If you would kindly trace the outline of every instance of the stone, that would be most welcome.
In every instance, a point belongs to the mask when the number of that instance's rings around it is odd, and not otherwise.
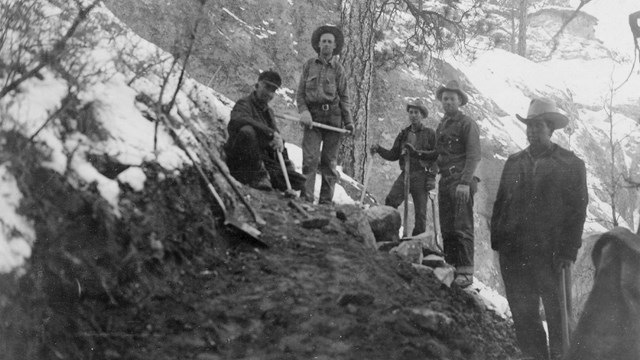
[[[448,265],[443,267],[438,267],[434,269],[434,273],[439,280],[445,285],[448,287],[450,287],[455,277],[455,268],[452,266]]]
[[[336,211],[336,217],[343,219],[343,223],[348,233],[352,235],[357,241],[362,243],[367,247],[374,250],[377,250],[376,245],[376,239],[372,231],[366,216],[360,208],[354,205],[340,205]]]
[[[400,244],[400,242],[377,242],[376,244],[379,251],[389,252],[392,249]]]
[[[361,306],[365,306],[373,304],[374,300],[373,295],[365,293],[347,293],[341,295],[338,301],[338,305],[342,306],[346,306],[350,304]]]
[[[422,245],[420,241],[416,240],[411,240],[409,241],[405,241],[401,243],[396,247],[390,250],[390,253],[397,253],[409,262],[417,264],[421,264],[423,258],[422,249]]]
[[[440,333],[445,332],[450,328],[453,323],[453,320],[445,314],[425,308],[413,308],[409,310],[414,314],[413,319],[416,325],[421,328],[428,331],[436,333]]]
[[[389,242],[387,241],[395,242],[399,241],[399,231],[401,224],[401,216],[398,210],[389,206],[375,206],[364,210],[372,230],[377,242]]]
[[[433,254],[431,254],[423,257],[422,264],[423,265],[433,268],[442,267],[446,266],[446,263],[443,257]]]

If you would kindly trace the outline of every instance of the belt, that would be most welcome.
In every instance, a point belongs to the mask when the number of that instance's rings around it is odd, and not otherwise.
[[[444,169],[440,169],[439,173],[443,176],[441,177],[448,177],[453,175],[457,173],[461,173],[462,171],[456,168],[456,166],[454,165]]]
[[[332,105],[335,105],[332,103],[327,103],[323,104],[314,104],[310,106],[312,108],[321,110],[326,112],[330,110]]]

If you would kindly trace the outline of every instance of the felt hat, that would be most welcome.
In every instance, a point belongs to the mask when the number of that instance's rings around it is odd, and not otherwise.
[[[426,107],[422,102],[420,99],[416,99],[407,103],[406,108],[407,112],[412,107],[416,108],[422,113],[422,117],[425,118],[427,117],[429,113],[427,108]]]
[[[443,92],[448,91],[454,92],[458,93],[461,102],[461,106],[467,104],[468,100],[468,96],[464,93],[460,84],[455,80],[451,80],[445,85],[439,87],[436,92],[436,99],[441,101]]]
[[[545,120],[549,121],[553,124],[554,130],[565,127],[569,121],[566,116],[558,112],[555,102],[552,100],[544,98],[536,98],[531,100],[528,111],[527,116],[523,117],[517,114],[516,117],[522,122],[526,124],[533,120]]]
[[[311,37],[311,44],[316,53],[320,52],[319,42],[320,38],[323,34],[328,33],[333,34],[335,38],[335,48],[332,55],[336,55],[340,53],[344,45],[344,36],[342,32],[338,27],[331,25],[322,25],[316,29],[313,33]]]
[[[280,76],[277,72],[270,70],[262,72],[259,76],[258,79],[259,82],[262,81],[269,85],[273,86],[277,89],[281,87],[282,81]]]

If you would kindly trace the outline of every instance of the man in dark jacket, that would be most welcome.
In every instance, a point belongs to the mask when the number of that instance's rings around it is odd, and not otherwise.
[[[442,234],[446,261],[456,267],[455,284],[461,287],[466,287],[472,284],[474,268],[474,233],[473,198],[477,188],[478,178],[474,176],[476,169],[481,158],[479,131],[478,125],[468,116],[462,113],[458,108],[468,103],[468,97],[462,90],[457,81],[453,80],[436,90],[436,97],[441,103],[445,114],[438,126],[436,132],[439,172],[441,176],[439,183],[438,197],[440,226]]]
[[[305,189],[302,195],[309,201],[313,201],[316,176],[316,171],[319,166],[322,177],[322,182],[319,199],[319,203],[328,204],[332,203],[335,186],[340,174],[336,171],[338,152],[341,140],[341,134],[330,130],[312,127],[312,122],[324,124],[353,131],[350,96],[345,70],[336,57],[340,52],[344,44],[344,38],[342,33],[337,27],[327,25],[318,27],[312,34],[311,43],[318,56],[308,60],[303,66],[297,93],[297,104],[300,115],[300,121],[304,125],[303,144],[303,173],[307,179]]]
[[[560,297],[560,273],[563,268],[568,269],[575,259],[580,246],[588,199],[585,164],[573,153],[551,142],[550,138],[554,130],[567,126],[568,118],[557,111],[555,103],[547,99],[532,99],[526,119],[518,115],[518,119],[527,125],[526,133],[530,146],[524,150],[510,156],[505,164],[500,183],[491,221],[491,247],[499,253],[500,267],[515,326],[518,342],[524,354],[537,360],[548,359],[550,351],[551,359],[559,359],[562,354],[562,335]],[[540,299],[543,303],[549,332],[549,348],[539,311]]]
[[[227,164],[232,175],[240,182],[261,190],[269,191],[274,187],[280,190],[286,190],[286,183],[276,153],[282,151],[293,190],[301,190],[304,184],[305,178],[294,170],[292,163],[289,161],[283,140],[278,130],[275,120],[273,110],[267,105],[275,97],[275,91],[281,86],[281,77],[275,71],[265,71],[260,74],[254,91],[249,95],[237,101],[231,112],[228,128],[229,137],[225,147],[227,158]]]
[[[415,223],[412,235],[420,234],[426,231],[426,220],[428,192],[435,188],[435,178],[437,171],[434,160],[435,146],[435,131],[425,126],[422,122],[428,115],[428,110],[418,98],[407,104],[406,108],[408,113],[411,124],[398,134],[391,149],[387,150],[378,144],[373,145],[370,150],[372,154],[378,153],[383,159],[391,161],[399,161],[402,172],[393,185],[385,200],[385,205],[397,208],[404,200],[405,154],[408,154],[410,160],[409,165],[409,191],[412,197],[414,204]]]

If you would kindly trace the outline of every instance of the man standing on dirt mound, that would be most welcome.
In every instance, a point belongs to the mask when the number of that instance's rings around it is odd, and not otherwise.
[[[573,153],[551,142],[550,138],[555,130],[565,127],[568,123],[568,118],[557,111],[555,103],[547,99],[532,99],[526,118],[516,115],[519,120],[526,124],[526,133],[530,146],[524,150],[510,156],[504,166],[491,221],[491,248],[498,251],[501,271],[505,286],[506,296],[512,312],[518,343],[524,354],[536,360],[560,359],[562,355],[562,338],[561,275],[575,260],[581,243],[588,199],[585,163]],[[548,330],[549,348],[539,309],[541,299],[544,307]]]
[[[434,160],[438,157],[435,148],[435,131],[421,123],[428,115],[428,110],[419,99],[409,102],[406,106],[410,124],[398,134],[391,149],[386,149],[377,144],[372,145],[370,150],[372,154],[378,154],[384,159],[390,161],[398,161],[402,172],[393,185],[385,200],[385,205],[396,208],[405,201],[404,196],[405,192],[404,185],[406,167],[405,166],[405,154],[409,154],[409,191],[413,199],[415,224],[411,235],[417,235],[426,232],[426,223],[428,192],[435,188],[435,178],[437,170]]]
[[[304,130],[302,146],[303,154],[303,173],[306,178],[306,184],[301,197],[313,203],[316,175],[316,171],[319,166],[322,177],[321,189],[319,199],[319,204],[331,204],[335,187],[339,174],[336,169],[341,137],[340,133],[311,126],[315,122],[349,130],[353,134],[354,127],[352,122],[350,97],[345,70],[336,57],[342,49],[344,44],[344,38],[342,32],[335,26],[326,25],[318,27],[312,34],[311,43],[318,56],[310,59],[304,63],[298,87],[297,98],[297,104]]]
[[[445,260],[456,268],[454,284],[463,288],[472,284],[474,268],[474,232],[473,199],[479,179],[474,175],[481,157],[479,129],[474,120],[460,111],[459,107],[468,103],[468,97],[462,90],[458,82],[453,80],[437,89],[436,98],[441,102],[444,112],[444,116],[438,126],[436,132],[438,159],[437,163],[441,177],[439,183],[438,199],[439,209],[439,217],[445,255]]]
[[[232,176],[242,183],[260,190],[269,191],[274,187],[283,191],[287,189],[286,183],[278,160],[277,153],[282,151],[292,188],[296,190],[302,190],[305,180],[303,176],[295,171],[292,163],[288,158],[284,142],[278,130],[273,111],[268,104],[274,97],[276,90],[281,86],[281,76],[276,72],[269,70],[260,74],[254,91],[249,95],[237,101],[231,112],[228,127],[229,138],[224,148],[227,156],[227,165]]]

